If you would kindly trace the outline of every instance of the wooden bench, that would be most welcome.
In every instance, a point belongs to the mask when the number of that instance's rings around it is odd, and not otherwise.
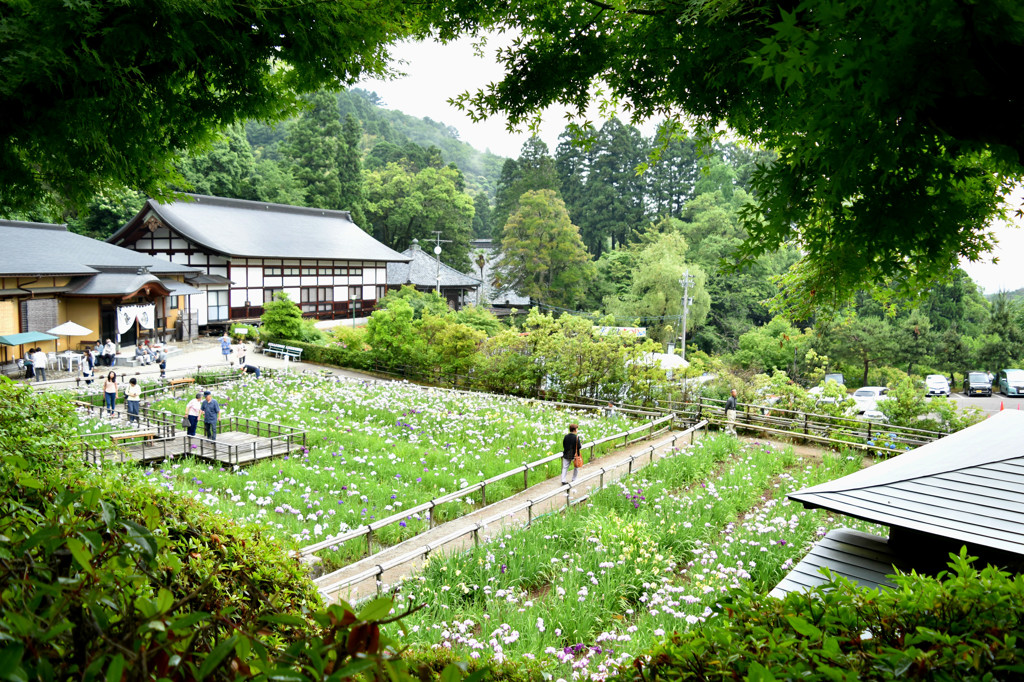
[[[191,377],[182,377],[180,378],[172,379],[168,381],[167,385],[173,395],[176,395],[179,388],[186,388],[195,383],[195,379]]]
[[[282,356],[286,359],[290,359],[296,361],[300,361],[303,349],[289,346],[285,346],[285,349]]]
[[[123,432],[110,434],[111,441],[116,444],[137,438],[143,438],[147,441],[153,441],[157,435],[155,431],[132,431],[130,432]]]

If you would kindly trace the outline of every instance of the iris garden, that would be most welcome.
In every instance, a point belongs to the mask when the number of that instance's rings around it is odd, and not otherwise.
[[[839,521],[823,511],[809,511],[784,499],[787,492],[845,475],[860,467],[860,455],[828,456],[820,463],[803,463],[791,451],[764,444],[744,445],[732,437],[710,437],[592,496],[583,507],[543,518],[527,529],[510,529],[473,551],[432,558],[423,573],[399,586],[400,598],[429,605],[402,623],[406,641],[424,646],[450,648],[459,656],[492,660],[529,660],[549,671],[553,678],[603,679],[668,633],[698,626],[714,616],[716,604],[729,592],[744,586],[768,592],[810,546]],[[870,525],[843,518],[841,523],[869,531]]]
[[[458,657],[527,663],[550,673],[552,679],[603,679],[668,633],[698,626],[715,617],[722,597],[742,587],[768,592],[813,543],[841,521],[820,510],[809,511],[784,499],[786,493],[851,473],[861,466],[860,454],[826,455],[822,461],[802,461],[791,449],[711,435],[595,494],[572,510],[542,516],[529,528],[502,528],[490,542],[467,552],[433,554],[422,572],[394,587],[399,601],[429,605],[400,623],[404,643],[448,649]],[[568,422],[578,422],[585,441],[624,431],[636,425],[622,415],[604,416],[515,398],[432,389],[401,383],[365,382],[324,377],[285,375],[268,380],[236,382],[218,395],[226,413],[308,429],[310,446],[301,455],[267,461],[247,468],[215,468],[188,457],[130,474],[183,493],[241,522],[256,524],[291,549],[322,540],[480,481],[557,451]],[[412,514],[377,534],[383,544],[395,543],[427,528],[429,518]],[[322,554],[330,567],[353,561],[365,548],[360,540]],[[435,509],[439,523],[480,506],[478,494]],[[489,502],[521,490],[521,476],[488,487]],[[185,401],[166,399],[154,407],[182,414]],[[531,476],[531,484],[558,473],[557,462]],[[869,531],[869,525],[841,518],[842,524]]]
[[[179,491],[240,521],[258,524],[291,548],[300,548],[468,486],[560,450],[562,437],[570,421],[578,423],[585,442],[631,429],[637,424],[624,416],[603,417],[591,411],[575,411],[513,397],[429,389],[406,383],[361,381],[304,375],[282,375],[272,379],[246,380],[231,384],[216,396],[224,409],[222,416],[235,415],[306,428],[309,446],[301,455],[270,460],[245,468],[222,469],[187,458],[138,472],[156,484]],[[407,518],[374,534],[385,546],[413,536],[430,525],[426,514],[410,514]],[[435,508],[436,522],[443,522],[480,506],[478,493]],[[366,548],[361,539],[322,554],[329,566],[348,563]],[[522,490],[523,478],[515,475],[487,487],[489,503]],[[559,473],[557,461],[530,474],[532,484]],[[154,407],[183,415],[185,400],[167,399]]]

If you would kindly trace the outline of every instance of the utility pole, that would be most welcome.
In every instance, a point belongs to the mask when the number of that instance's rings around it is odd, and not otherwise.
[[[440,237],[442,231],[434,231],[435,235],[435,244],[434,251],[436,262],[436,280],[435,293],[440,294],[440,262],[439,257],[442,252],[441,243],[450,243],[451,240],[442,240]]]
[[[683,289],[681,327],[681,347],[682,357],[685,361],[685,348],[687,324],[687,318],[688,308],[692,301],[689,295],[690,288],[694,283],[693,277],[687,268],[679,282]]]

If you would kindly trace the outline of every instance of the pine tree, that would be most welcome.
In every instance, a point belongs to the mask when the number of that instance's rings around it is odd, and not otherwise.
[[[362,132],[359,122],[350,112],[345,118],[343,129],[343,138],[344,144],[341,150],[338,169],[341,188],[341,206],[352,212],[353,220],[359,225],[364,225],[365,219],[364,212],[365,196],[361,164],[361,149]]]
[[[344,132],[339,117],[336,97],[322,90],[310,98],[311,109],[307,110],[289,129],[283,152],[292,163],[292,170],[295,177],[305,187],[305,201],[308,206],[336,210],[346,210],[339,171],[344,145]]]

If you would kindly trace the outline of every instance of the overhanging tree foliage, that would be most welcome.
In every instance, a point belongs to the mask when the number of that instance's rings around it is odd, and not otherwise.
[[[85,205],[99,188],[127,185],[153,196],[162,196],[175,174],[172,163],[176,152],[198,148],[224,126],[251,118],[264,120],[281,118],[293,112],[296,94],[351,83],[367,75],[380,75],[388,72],[386,45],[409,34],[419,14],[413,7],[393,0],[371,3],[358,0],[324,3],[267,3],[248,0],[79,1],[35,0],[0,4],[0,191],[0,210],[11,211],[34,207],[44,198],[52,206]]]
[[[478,116],[505,113],[515,126],[548,104],[561,103],[583,115],[597,91],[623,101],[637,120],[665,116],[688,122],[707,138],[723,123],[757,144],[779,151],[779,160],[755,173],[751,184],[758,201],[744,215],[749,238],[741,255],[752,258],[793,240],[807,255],[789,281],[789,296],[782,302],[803,313],[822,302],[835,304],[862,285],[893,280],[906,292],[950,271],[960,257],[977,258],[991,242],[985,227],[999,212],[1012,178],[1021,177],[1024,146],[1024,103],[1018,90],[1007,85],[1011,70],[1024,56],[1024,21],[1017,2],[1002,0],[968,3],[947,0],[895,3],[884,0],[813,0],[784,4],[753,0],[683,3],[660,0],[611,4],[589,0],[481,3],[464,0],[445,4],[434,18],[445,38],[485,28],[517,27],[523,37],[501,55],[507,77],[481,92],[464,94],[458,101]]]

